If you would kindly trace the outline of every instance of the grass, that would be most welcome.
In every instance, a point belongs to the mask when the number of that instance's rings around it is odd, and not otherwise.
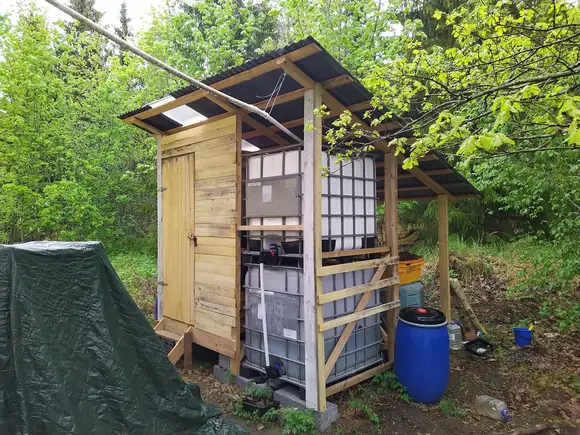
[[[154,316],[154,309],[156,290],[156,277],[157,269],[156,256],[149,254],[136,252],[130,253],[109,254],[109,259],[124,285],[143,313],[152,321]]]
[[[439,403],[439,407],[442,413],[448,417],[457,418],[461,419],[466,417],[467,413],[465,409],[462,408],[450,399],[444,398]]]
[[[533,238],[525,238],[509,243],[482,244],[452,236],[449,240],[449,249],[456,252],[465,260],[458,269],[450,273],[465,283],[478,276],[489,277],[495,274],[503,276],[508,282],[506,298],[514,301],[533,298],[539,308],[537,312],[537,318],[549,320],[559,332],[576,332],[580,330],[580,303],[577,296],[580,291],[580,253],[573,243],[566,245],[542,242]],[[436,263],[438,258],[437,246],[418,245],[412,250],[417,254],[422,255],[427,262]],[[424,281],[429,282],[435,276],[425,276]],[[529,324],[529,319],[521,319],[521,321]]]

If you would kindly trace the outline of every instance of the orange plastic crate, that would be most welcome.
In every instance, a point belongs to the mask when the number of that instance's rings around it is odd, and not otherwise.
[[[424,258],[409,253],[403,252],[399,253],[400,260],[398,269],[399,273],[400,284],[405,284],[417,281],[419,281],[421,271],[424,266],[425,262]]]

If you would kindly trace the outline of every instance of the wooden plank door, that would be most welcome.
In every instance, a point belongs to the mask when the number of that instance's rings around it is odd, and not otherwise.
[[[195,227],[195,153],[190,153],[173,157],[169,157],[162,160],[162,183],[163,187],[162,198],[163,220],[162,219],[163,280],[165,284],[163,290],[163,316],[193,325],[194,313],[195,253],[194,233]]]

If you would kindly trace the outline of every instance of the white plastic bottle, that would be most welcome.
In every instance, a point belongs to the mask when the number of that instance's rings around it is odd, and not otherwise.
[[[485,395],[481,395],[476,397],[475,404],[476,409],[479,414],[487,416],[495,420],[507,422],[511,421],[511,416],[509,414],[506,403],[498,399]]]
[[[449,338],[449,345],[451,350],[459,350],[463,348],[462,337],[462,333],[461,326],[455,321],[451,321],[447,326]]]

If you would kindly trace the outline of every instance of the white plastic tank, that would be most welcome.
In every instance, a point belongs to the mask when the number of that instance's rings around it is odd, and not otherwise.
[[[376,179],[374,158],[364,157],[348,162],[338,162],[336,158],[322,152],[322,166],[328,169],[328,175],[323,177],[321,185],[322,195],[322,240],[330,238],[335,242],[334,251],[363,248],[363,238],[372,238],[376,236],[376,221],[375,217],[376,199]],[[298,174],[302,172],[300,150],[282,152],[248,157],[247,180]],[[300,225],[300,217],[269,217],[248,219],[248,225]],[[270,243],[278,243],[283,233],[269,232],[263,240],[262,249],[266,249]],[[300,233],[287,231],[284,237],[286,241],[296,240]],[[250,231],[250,238],[259,239],[259,233]]]

